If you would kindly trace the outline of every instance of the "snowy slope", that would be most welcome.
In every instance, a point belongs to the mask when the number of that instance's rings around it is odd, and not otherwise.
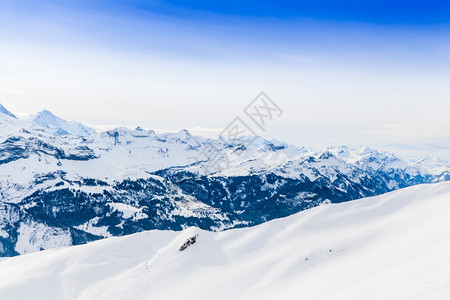
[[[181,232],[165,231],[150,231],[122,237],[103,240],[80,246],[49,250],[17,257],[0,259],[0,295],[6,299],[377,299],[448,299],[450,292],[450,242],[448,238],[450,206],[450,182],[415,186],[379,196],[337,204],[322,205],[282,219],[275,220],[253,227],[214,233],[191,227]],[[180,253],[179,248],[188,239],[198,234],[197,242]]]
[[[43,110],[35,115],[31,116],[31,118],[19,119],[1,104],[0,105],[0,138],[3,138],[15,133],[20,129],[28,131],[37,130],[42,130],[51,134],[62,136],[66,136],[71,135],[71,136],[86,137],[95,134],[95,130],[79,122],[73,121],[67,121],[54,115],[54,114],[47,110]]]
[[[0,113],[3,114],[7,115],[13,118],[17,119],[17,117],[8,110],[1,104],[0,105]]]
[[[67,121],[56,116],[47,110],[43,110],[35,115],[32,119],[32,123],[42,128],[48,132],[53,134],[60,135],[88,136],[97,133],[94,129],[87,126],[79,122],[71,121]]]
[[[152,229],[181,230],[192,225],[212,231],[259,224],[277,218],[284,217],[327,202],[337,203],[380,194],[412,185],[450,180],[450,164],[437,158],[427,158],[419,162],[402,160],[391,154],[367,148],[352,149],[347,147],[329,148],[325,150],[313,150],[276,141],[249,137],[231,140],[222,138],[210,139],[192,135],[187,131],[156,133],[152,130],[120,128],[93,134],[81,123],[65,121],[44,110],[31,120],[17,119],[6,113],[0,113],[0,256],[13,256],[65,245],[76,245],[107,237],[124,235]],[[228,165],[215,169],[215,150],[228,159]]]
[[[3,137],[13,133],[17,131],[23,126],[27,123],[20,120],[19,120],[2,105],[0,103],[0,137]]]

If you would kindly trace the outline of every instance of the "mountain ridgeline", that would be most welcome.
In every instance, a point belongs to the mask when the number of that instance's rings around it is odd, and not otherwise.
[[[287,216],[318,205],[342,202],[379,194],[417,184],[450,180],[449,164],[436,158],[428,158],[418,162],[401,160],[392,154],[379,152],[368,148],[352,149],[345,147],[330,148],[324,151],[315,151],[273,140],[258,138],[251,143],[245,138],[228,141],[193,136],[185,130],[175,133],[156,134],[153,130],[118,128],[100,133],[78,122],[68,122],[45,111],[28,120],[19,120],[1,105],[0,119],[0,256],[12,256],[57,247],[80,244],[107,237],[125,235],[151,229],[181,230],[190,226],[216,231],[259,224],[269,220]],[[211,161],[202,154],[209,151],[212,145],[225,155],[233,158],[226,168],[211,170]]]

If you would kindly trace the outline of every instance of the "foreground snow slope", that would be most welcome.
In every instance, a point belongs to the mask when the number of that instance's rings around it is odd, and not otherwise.
[[[416,186],[378,196],[344,203],[319,206],[282,219],[274,220],[255,227],[218,232],[207,232],[191,227],[181,232],[165,231],[150,231],[123,237],[116,237],[80,246],[51,250],[0,260],[0,298],[5,299],[236,299],[448,299],[450,295],[450,240],[448,236],[450,229],[450,182]],[[179,248],[189,238],[199,233],[197,242],[180,253]]]

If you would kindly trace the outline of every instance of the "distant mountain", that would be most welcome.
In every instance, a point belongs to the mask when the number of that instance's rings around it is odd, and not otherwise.
[[[68,135],[81,137],[85,137],[96,134],[95,130],[79,122],[73,121],[67,121],[56,116],[46,109],[34,115],[31,119],[19,119],[8,110],[4,106],[0,104],[0,136],[5,136],[16,133],[21,129],[29,131],[37,130],[41,130],[57,136],[64,136]]]
[[[150,229],[164,229],[179,230],[191,226],[216,231],[259,224],[275,218],[284,217],[324,203],[337,203],[379,194],[417,184],[450,180],[450,166],[447,162],[435,160],[417,162],[401,160],[394,155],[367,148],[354,149],[341,147],[317,151],[272,140],[243,138],[230,141],[193,136],[185,130],[175,133],[156,134],[153,130],[119,128],[92,135],[77,129],[68,128],[68,123],[44,111],[34,118],[40,126],[21,123],[21,128],[4,135],[0,142],[0,256],[12,256],[60,246],[80,244],[107,237],[124,235]],[[217,169],[213,158],[214,150],[231,159],[227,165]],[[5,119],[21,122],[5,115]],[[61,134],[60,129],[72,134]]]
[[[0,103],[0,137],[4,137],[10,134],[12,134],[16,132],[22,127],[29,127],[29,123],[25,121],[17,119],[15,115],[14,115],[9,111],[2,105]]]
[[[15,115],[13,114],[8,110],[1,104],[0,105],[0,113],[3,114],[7,115],[13,118],[17,119]]]
[[[69,122],[54,115],[48,110],[44,110],[33,116],[32,123],[43,128],[48,132],[53,134],[60,135],[88,136],[97,133],[93,128],[88,127],[81,123],[73,121]]]
[[[178,232],[154,230],[123,237],[94,242],[78,247],[71,247],[0,260],[0,295],[6,299],[244,299],[447,299],[449,295],[448,285],[450,244],[449,240],[450,182],[411,187],[383,195],[340,204],[324,205],[281,219],[275,220],[250,228],[220,232],[209,232],[193,227]],[[31,222],[20,231],[30,239],[44,239],[50,244],[52,234],[63,236],[65,230],[46,230]],[[121,206],[120,210],[129,215],[134,211]],[[61,238],[58,242],[69,244],[69,240]]]

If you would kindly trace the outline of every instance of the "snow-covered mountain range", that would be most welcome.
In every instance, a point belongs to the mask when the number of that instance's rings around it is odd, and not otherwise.
[[[337,203],[379,194],[417,184],[450,180],[450,164],[432,157],[419,161],[405,161],[393,155],[367,148],[353,149],[345,147],[335,147],[320,151],[290,145],[274,140],[242,138],[230,141],[222,138],[210,139],[191,135],[186,129],[176,133],[156,133],[152,130],[120,128],[98,133],[79,122],[69,122],[44,111],[28,119],[18,119],[1,106],[0,122],[0,256],[13,256],[55,247],[80,244],[106,237],[119,236],[152,229],[181,230],[190,226],[196,226],[210,230],[220,230],[259,224],[272,219],[287,216],[327,202]],[[225,168],[215,168],[211,158],[214,151],[229,159]]]
[[[5,299],[359,299],[447,299],[449,294],[450,246],[448,235],[450,228],[450,182],[411,187],[374,197],[336,204],[322,205],[282,219],[275,220],[253,227],[211,233],[192,226],[180,232],[155,230],[97,241],[86,245],[51,250],[10,258],[0,259],[0,295]]]
[[[53,134],[60,135],[88,136],[97,133],[93,128],[90,128],[81,123],[73,121],[69,122],[54,115],[48,110],[44,110],[33,116],[32,123],[36,125]]]

